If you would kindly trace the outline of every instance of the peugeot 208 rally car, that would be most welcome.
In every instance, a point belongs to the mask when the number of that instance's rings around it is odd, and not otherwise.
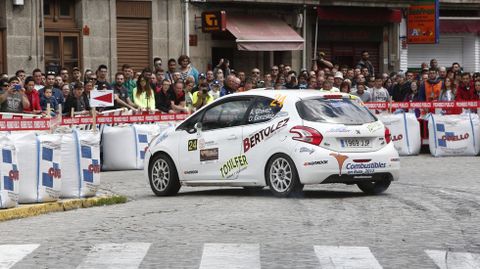
[[[357,184],[362,191],[369,194],[376,194],[386,191],[392,180],[398,180],[400,167],[399,156],[391,141],[390,132],[378,119],[349,94],[321,92],[312,90],[254,90],[223,97],[201,109],[175,127],[171,127],[152,140],[146,153],[144,172],[154,193],[160,196],[176,194],[182,185],[193,186],[235,186],[249,188],[260,188],[268,186],[274,195],[284,197],[299,194],[305,184],[317,184],[334,183]]]

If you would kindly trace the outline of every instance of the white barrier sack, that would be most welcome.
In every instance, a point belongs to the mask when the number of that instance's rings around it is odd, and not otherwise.
[[[391,132],[393,142],[395,147],[400,155],[415,155],[419,154],[421,147],[421,142],[420,125],[418,121],[413,113],[398,113],[400,114],[377,115],[377,116]]]
[[[103,164],[102,168],[105,170],[122,170],[143,169],[143,164],[145,155],[145,151],[148,146],[149,142],[163,130],[167,129],[170,124],[159,124],[120,126],[111,127],[107,126],[104,129],[102,135]],[[120,148],[119,145],[123,145]]]
[[[19,185],[19,179],[20,169],[18,165],[17,160],[16,150],[13,142],[7,135],[2,135],[0,138],[0,151],[1,149],[0,162],[0,208],[7,208],[16,207],[18,203]]]
[[[160,125],[156,124],[150,125],[132,125],[135,132],[136,162],[136,169],[144,169],[144,164],[145,154],[148,146],[151,141],[155,136],[159,135],[162,129],[165,129],[169,127],[162,128],[165,126],[160,127]]]
[[[20,182],[19,191],[19,202],[24,203],[47,202],[59,200],[61,189],[61,136],[57,135],[49,134],[38,135],[33,132],[27,133],[13,133],[11,137],[18,151],[17,155],[19,164],[23,172],[19,175]]]
[[[61,197],[87,197],[95,195],[100,184],[100,137],[99,133],[95,133],[88,131],[83,131],[73,130],[73,132],[62,136],[62,147],[61,151],[62,161],[62,186]]]
[[[429,137],[429,146],[431,154],[436,157],[441,156],[476,156],[480,151],[480,121],[477,114],[445,115],[435,115],[431,114],[428,119]]]
[[[109,126],[105,126],[102,133],[102,147],[103,157],[102,170],[129,170],[136,169],[135,133],[132,127],[128,125],[124,125],[122,126],[117,126],[113,127]]]

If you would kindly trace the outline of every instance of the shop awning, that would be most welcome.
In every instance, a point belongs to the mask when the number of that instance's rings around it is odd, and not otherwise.
[[[474,33],[478,35],[480,35],[480,20],[449,20],[441,19],[440,22],[440,32],[443,33]]]
[[[319,20],[328,21],[344,22],[377,23],[385,24],[388,23],[400,23],[402,18],[402,13],[400,9],[379,8],[359,7],[325,7],[321,6],[317,8],[317,12]]]
[[[303,48],[304,39],[283,21],[277,18],[272,17],[256,16],[232,14],[228,14],[226,29],[236,37],[237,46],[239,50],[256,51],[281,51],[302,50]]]

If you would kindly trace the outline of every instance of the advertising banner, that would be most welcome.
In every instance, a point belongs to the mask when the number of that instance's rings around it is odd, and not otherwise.
[[[439,0],[418,0],[417,3],[410,5],[408,12],[407,21],[407,42],[410,44],[434,44],[438,43],[439,37]]]

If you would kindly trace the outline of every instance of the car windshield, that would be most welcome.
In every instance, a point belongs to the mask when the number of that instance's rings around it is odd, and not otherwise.
[[[366,108],[356,102],[352,102],[351,100],[346,98],[338,99],[332,99],[316,98],[312,99],[302,100],[296,104],[297,109],[301,118],[307,121],[320,122],[335,123],[356,125],[373,122],[377,120],[375,116]]]

